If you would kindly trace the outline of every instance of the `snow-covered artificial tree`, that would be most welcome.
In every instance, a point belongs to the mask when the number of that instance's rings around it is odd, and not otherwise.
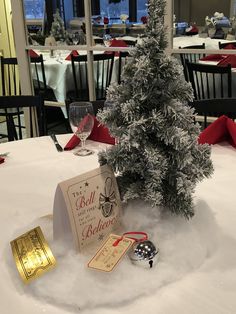
[[[67,41],[69,37],[68,34],[68,33],[65,29],[64,21],[63,20],[60,15],[59,10],[57,9],[55,14],[53,15],[54,19],[52,23],[50,35],[54,37],[56,41]]]
[[[110,106],[98,114],[98,119],[109,128],[112,135],[118,139],[119,143],[110,149],[102,152],[99,156],[100,164],[109,164],[117,174],[117,179],[123,201],[139,198],[151,202],[153,206],[160,206],[174,213],[183,215],[188,218],[194,215],[193,194],[196,184],[205,177],[209,177],[214,172],[210,156],[210,148],[207,144],[203,145],[198,145],[199,126],[194,123],[194,110],[187,105],[193,98],[191,85],[184,80],[182,68],[176,59],[167,55],[164,51],[167,45],[165,33],[164,19],[166,0],[149,0],[148,7],[149,16],[145,34],[132,52],[128,62],[124,67],[121,85],[113,84],[108,88],[107,97]]]

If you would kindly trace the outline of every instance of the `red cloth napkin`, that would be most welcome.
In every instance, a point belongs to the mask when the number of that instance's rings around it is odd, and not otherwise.
[[[195,25],[191,26],[189,26],[191,27],[186,29],[186,34],[191,34],[192,33],[197,34],[199,30],[198,29]]]
[[[147,16],[143,16],[142,15],[141,20],[143,24],[147,24],[148,19]]]
[[[105,24],[109,24],[109,18],[108,17],[104,17],[103,22]]]
[[[112,39],[111,42],[110,47],[128,47],[128,45],[124,42],[126,41],[122,40]],[[116,51],[115,54],[115,56],[119,56],[119,51]],[[106,51],[105,54],[110,54],[113,52],[109,51]]]
[[[108,128],[100,124],[99,123],[95,116],[94,118],[94,126],[92,131],[88,139],[100,142],[114,145],[115,144],[115,140],[114,138],[110,136]],[[77,146],[80,142],[80,139],[74,134],[64,148],[64,150],[70,150]]]
[[[80,55],[79,54],[77,50],[72,50],[71,53],[64,59],[70,61],[71,59],[71,55],[76,56]]]
[[[219,62],[225,59],[226,58],[228,57],[226,55],[216,54],[211,54],[213,55],[209,55],[204,57],[199,60],[204,61],[212,61]]]
[[[224,47],[223,49],[228,49],[232,50],[236,49],[236,47],[232,44],[229,43],[229,44]]]
[[[217,65],[220,66],[228,66],[226,65],[230,64],[232,68],[236,68],[236,55],[228,55],[228,56],[220,61]]]
[[[0,157],[0,164],[3,163],[4,163],[5,159],[6,158]]]
[[[28,55],[31,57],[36,58],[34,57],[39,57],[39,55],[33,50],[31,49],[28,51]]]
[[[236,148],[236,125],[233,121],[233,120],[224,115],[220,117],[211,124],[202,132],[201,133],[198,139],[199,144],[203,144],[206,143],[211,144],[215,144],[224,141],[228,140],[230,144]]]

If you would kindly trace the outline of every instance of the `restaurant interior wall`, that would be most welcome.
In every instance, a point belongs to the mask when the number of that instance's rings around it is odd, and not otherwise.
[[[0,31],[1,29],[0,36],[0,56],[9,57],[14,57],[15,55],[15,49],[13,31],[12,26],[11,5],[10,0],[1,0],[0,3]],[[2,89],[1,77],[0,78],[0,95],[2,95],[2,92],[1,87]]]
[[[184,21],[189,23],[190,22],[196,22],[198,26],[203,26],[205,23],[205,17],[213,15],[216,11],[219,12],[223,12],[226,17],[230,17],[231,2],[233,1],[229,0],[178,0],[174,0],[174,12],[176,16],[178,22]]]
[[[1,0],[0,3],[0,31],[1,29],[0,36],[0,55],[2,55],[6,57],[11,57],[15,56],[15,49],[13,32],[12,25],[11,4],[10,0]]]

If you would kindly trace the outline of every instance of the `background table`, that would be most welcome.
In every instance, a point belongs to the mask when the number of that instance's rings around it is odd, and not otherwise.
[[[22,229],[37,218],[52,213],[53,200],[56,187],[59,182],[97,167],[98,163],[96,154],[84,158],[75,156],[70,152],[58,153],[49,137],[38,138],[0,144],[0,154],[9,150],[10,154],[5,163],[0,165],[0,176],[1,180],[0,197],[0,254],[1,258],[0,277],[0,301],[2,314],[13,314],[17,313],[32,314],[48,313],[53,314],[69,314],[61,307],[56,307],[44,301],[33,298],[19,290],[19,279],[13,277],[9,270],[7,263],[12,260],[10,247],[9,243],[16,235]],[[235,191],[236,183],[236,150],[227,144],[223,143],[212,147],[212,155],[215,171],[211,179],[207,179],[197,186],[195,197],[195,203],[205,202],[214,217],[217,226],[224,241],[215,251],[213,246],[209,256],[199,268],[177,281],[163,287],[152,293],[115,307],[100,307],[79,312],[89,314],[119,314],[123,313],[138,314],[229,314],[235,313],[236,305],[235,295],[236,291],[236,232],[235,228],[236,222],[236,195]],[[107,146],[105,144],[90,142],[89,145],[97,151]],[[58,136],[59,142],[63,145],[68,141],[70,135]],[[209,223],[209,230],[203,230],[209,234],[209,238],[214,239],[214,232]],[[198,209],[195,216],[198,217]],[[133,289],[144,289],[138,287]]]
[[[199,45],[205,43],[205,49],[211,49],[218,50],[219,48],[218,42],[219,44],[219,42],[226,43],[224,42],[229,42],[231,41],[220,39],[213,39],[209,37],[205,38],[202,38],[198,36],[200,35],[195,35],[193,36],[184,36],[174,37],[173,40],[173,48],[178,49],[179,47],[183,47],[193,45]]]
[[[64,103],[66,99],[67,92],[74,89],[74,83],[72,69],[71,61],[65,60],[65,58],[69,55],[70,51],[63,51],[57,50],[59,51],[54,51],[54,56],[53,58],[49,56],[49,52],[36,52],[43,54],[46,82],[49,87],[53,89],[56,98],[58,102]],[[111,82],[117,81],[118,75],[118,68],[119,58],[115,56],[113,67],[112,77]],[[32,75],[33,79],[36,78],[35,69],[36,68],[32,67]],[[79,51],[79,55],[83,55],[87,53],[84,51]],[[98,51],[94,51],[94,54],[101,54],[104,52]],[[39,77],[40,79],[41,72],[39,67]],[[61,53],[60,57],[58,56],[58,52]],[[96,67],[93,72],[96,73]]]

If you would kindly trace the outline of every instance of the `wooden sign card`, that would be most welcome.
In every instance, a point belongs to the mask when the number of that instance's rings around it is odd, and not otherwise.
[[[59,183],[55,194],[53,216],[53,223],[54,239],[59,239],[63,237],[70,239],[70,235],[71,233],[77,248],[80,251],[89,244],[96,241],[100,243],[104,238],[108,234],[120,224],[121,206],[120,198],[115,176],[112,170],[109,166],[105,165],[103,166],[91,171]]]

